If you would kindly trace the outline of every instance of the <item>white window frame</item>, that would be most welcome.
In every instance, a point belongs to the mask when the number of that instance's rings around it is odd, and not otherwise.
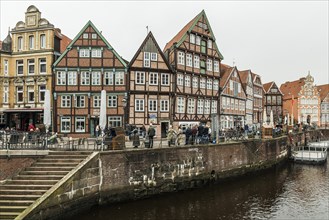
[[[211,59],[207,59],[207,71],[212,71],[213,69],[212,64],[212,60]]]
[[[157,53],[153,53],[152,51],[151,56],[151,61],[157,61],[158,60]]]
[[[100,95],[97,95],[93,96],[93,107],[96,108],[100,108],[101,100],[101,96]]]
[[[109,95],[107,98],[107,107],[111,108],[116,107],[117,107],[117,96],[115,95]]]
[[[9,62],[6,58],[4,61],[4,75],[7,76],[9,72]]]
[[[211,49],[213,44],[212,40],[210,39],[208,39],[207,44],[207,48]]]
[[[144,112],[144,105],[145,107],[144,103],[144,99],[135,99],[135,111],[138,112]]]
[[[57,75],[56,73],[57,77],[55,78],[57,78],[56,83],[57,81],[57,85],[66,85],[66,72],[62,71],[57,71]]]
[[[177,74],[177,85],[179,86],[183,86],[184,84],[183,78],[183,74]]]
[[[161,85],[165,85],[168,86],[169,84],[170,78],[170,74],[168,73],[161,73]]]
[[[217,113],[217,101],[216,100],[212,100],[211,111],[212,115],[213,114]]]
[[[213,85],[213,80],[211,79],[207,79],[207,89],[211,90]]]
[[[185,81],[184,79],[185,83],[186,88],[187,87],[191,87],[191,83],[190,76],[189,75],[185,75]]]
[[[204,100],[202,99],[198,99],[197,106],[197,114],[203,114],[204,108]]]
[[[22,35],[21,37],[20,35],[17,39],[17,47],[18,51],[22,51],[24,47],[24,43]]]
[[[145,72],[137,71],[135,73],[135,83],[138,84],[145,84]]]
[[[46,85],[39,85],[39,102],[43,103],[45,101],[45,97]]]
[[[151,99],[149,99],[148,102],[148,111],[151,112],[157,112],[157,100]]]
[[[219,89],[219,80],[215,79],[213,82],[213,89],[214,91],[218,91]]]
[[[80,84],[83,85],[90,85],[90,72],[88,71],[81,71],[81,75],[80,73],[81,77]]]
[[[201,36],[198,36],[197,34],[196,39],[196,45],[201,45]]]
[[[62,95],[61,98],[61,107],[63,108],[67,108],[71,107],[71,96],[69,95]]]
[[[75,107],[78,108],[84,108],[85,106],[85,95],[76,95],[74,96],[75,100]]]
[[[86,122],[86,118],[83,116],[76,116],[75,119],[75,132],[85,132]],[[78,127],[81,126],[80,128]]]
[[[40,37],[40,48],[42,49],[46,48],[46,35],[45,34],[41,34]]]
[[[214,72],[219,72],[219,61],[218,60],[214,60]]]
[[[24,73],[24,61],[22,60],[16,60],[16,75],[23,75]],[[19,70],[21,69],[21,73],[19,73],[20,71]]]
[[[27,89],[28,97],[28,101],[27,99],[28,103],[33,103],[35,100],[35,95],[34,86],[28,86]],[[32,97],[32,101],[31,99]]]
[[[195,34],[190,34],[190,43],[195,44],[195,38],[196,38]]]
[[[185,53],[181,51],[178,51],[178,59],[177,57],[178,61],[177,60],[178,64],[183,65],[185,65]]]
[[[150,52],[144,52],[143,66],[146,67],[150,67]]]
[[[92,85],[101,85],[101,72],[99,71],[93,71],[92,74]]]
[[[47,72],[47,63],[46,58],[39,58],[39,73],[42,74],[46,74]],[[42,70],[44,66],[45,71],[43,73]]]
[[[106,71],[104,74],[104,85],[113,85],[114,83],[114,72],[112,72]]]
[[[31,35],[29,37],[29,48],[30,50],[34,49],[34,37],[35,36]]]
[[[68,83],[66,84],[71,85],[77,85],[77,72],[75,71],[70,71],[68,72],[67,73],[67,77],[68,77],[67,79]]]
[[[91,37],[92,35],[92,39],[97,39],[97,34],[96,33],[92,33]]]
[[[193,98],[189,98],[188,101],[188,114],[195,114],[195,99]]]
[[[99,48],[95,48],[91,50],[92,57],[98,58],[102,57],[102,50]]]
[[[115,72],[115,85],[124,85],[124,72]]]
[[[89,34],[87,33],[83,33],[83,39],[88,39],[89,38]]]
[[[90,57],[90,50],[87,48],[80,48],[79,51],[79,57],[87,58]]]
[[[207,98],[204,102],[204,114],[210,114],[210,100],[208,99]]]
[[[206,79],[202,77],[201,79],[200,77],[200,88],[205,89],[206,87]]]
[[[194,68],[200,68],[200,57],[198,55],[194,55]]]
[[[163,112],[169,112],[169,100],[160,100],[160,111]]]
[[[186,66],[191,67],[192,67],[192,54],[190,53],[186,53]]]
[[[8,86],[4,86],[3,89],[3,103],[8,103],[9,101],[9,87]]]
[[[185,105],[185,99],[182,97],[178,97],[177,100],[177,113],[184,113]]]
[[[19,103],[23,103],[24,101],[24,97],[23,93],[24,95],[24,90],[23,86],[16,86],[16,102]],[[19,99],[20,97],[21,94],[21,100]]]
[[[198,77],[193,77],[192,82],[192,87],[194,88],[198,88]]]
[[[61,117],[60,118],[61,128],[61,132],[64,133],[69,133],[71,129],[71,118],[67,116],[63,116]]]
[[[35,60],[33,59],[28,59],[28,74],[30,75],[34,75],[35,73]],[[31,70],[32,68],[32,72]]]
[[[149,75],[149,85],[158,85],[158,73],[154,72],[150,72]]]
[[[120,116],[108,116],[108,124],[110,124],[114,127],[122,127],[122,117]]]

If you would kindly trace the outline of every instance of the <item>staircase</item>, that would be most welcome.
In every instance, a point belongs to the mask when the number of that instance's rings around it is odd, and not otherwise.
[[[0,186],[0,219],[14,219],[22,212],[32,204],[54,185],[66,175],[88,156],[92,152],[70,152],[66,151],[60,152],[51,152],[46,156],[37,160],[32,166],[27,168],[16,176],[6,182]]]

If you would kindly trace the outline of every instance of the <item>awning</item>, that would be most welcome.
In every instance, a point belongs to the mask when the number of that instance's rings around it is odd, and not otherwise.
[[[43,108],[17,108],[15,109],[6,109],[2,112],[8,113],[12,112],[13,113],[28,112],[43,112]]]

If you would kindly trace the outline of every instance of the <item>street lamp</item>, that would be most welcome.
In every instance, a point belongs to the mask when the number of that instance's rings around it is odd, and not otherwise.
[[[124,114],[123,115],[123,127],[126,135],[127,132],[126,129],[126,122],[127,118],[126,113],[127,112],[126,109],[128,100],[127,95],[126,93],[124,97],[122,100]]]

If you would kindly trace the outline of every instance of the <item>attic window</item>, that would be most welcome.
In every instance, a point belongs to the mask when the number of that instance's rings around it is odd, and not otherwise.
[[[201,43],[201,37],[200,36],[196,36],[196,45],[200,45]]]
[[[95,33],[92,34],[92,39],[97,39],[97,34]]]
[[[198,26],[204,29],[205,30],[207,30],[208,29],[207,24],[200,22],[198,22]]]
[[[88,33],[84,33],[83,35],[83,39],[88,39]]]
[[[190,43],[195,44],[195,35],[194,34],[190,34]]]

